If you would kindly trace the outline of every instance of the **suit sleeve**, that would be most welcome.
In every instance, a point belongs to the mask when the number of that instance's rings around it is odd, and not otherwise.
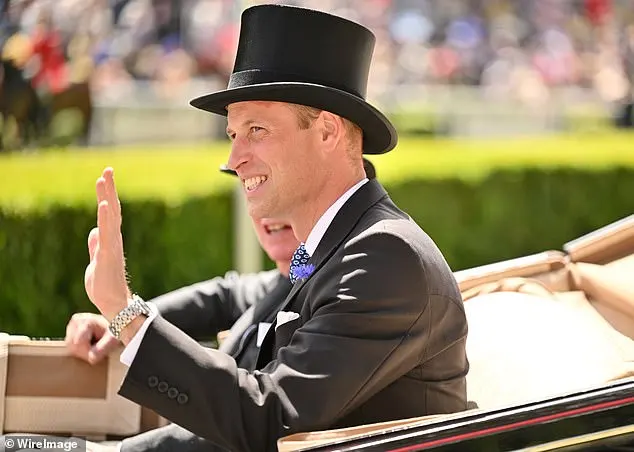
[[[275,450],[277,438],[292,433],[326,428],[412,368],[422,359],[421,348],[429,333],[429,320],[426,315],[430,302],[422,257],[403,239],[393,234],[376,233],[350,241],[336,264],[330,262],[316,273],[304,288],[308,293],[302,315],[307,317],[286,346],[280,348],[274,360],[262,370],[251,373],[239,368],[231,357],[216,350],[206,350],[171,325],[157,318],[146,334],[137,356],[120,390],[121,395],[153,410],[190,431],[231,451],[252,451]],[[162,389],[156,385],[164,382]]]
[[[215,336],[220,331],[229,329],[233,324],[246,310],[250,306],[258,301],[270,290],[277,272],[273,271],[244,275],[231,271],[223,277],[218,277],[173,291],[155,298],[149,301],[156,305],[163,318],[187,334],[198,340]]]
[[[166,426],[150,430],[134,436],[126,438],[121,442],[120,452],[225,452],[225,451],[206,440],[197,436],[175,424],[170,424]]]

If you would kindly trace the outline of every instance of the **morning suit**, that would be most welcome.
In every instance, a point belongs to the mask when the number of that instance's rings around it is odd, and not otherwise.
[[[230,334],[219,344],[219,350],[233,357],[239,367],[249,370],[254,370],[258,354],[257,334],[260,323],[272,323],[278,310],[292,287],[288,278],[275,269],[247,275],[231,271],[223,277],[218,277],[173,291],[148,301],[155,304],[161,316],[197,341],[202,341],[213,338],[221,331],[230,330]],[[126,439],[121,447],[121,452],[143,451],[148,452],[204,452],[221,450],[219,447],[175,424],[170,424]]]
[[[254,370],[258,353],[257,334],[259,323],[272,323],[278,309],[290,291],[292,286],[288,278],[275,269],[252,274],[240,274],[234,271],[227,272],[224,277],[218,277],[182,288],[150,300],[157,308],[163,318],[196,340],[203,341],[215,338],[220,331],[230,330],[228,337],[220,343],[219,349],[233,357],[240,367],[250,370]]]
[[[254,373],[240,368],[233,357],[219,351],[204,348],[161,316],[156,317],[147,330],[119,392],[124,397],[154,410],[164,417],[228,451],[275,451],[277,438],[297,432],[335,428],[467,409],[466,380],[468,365],[465,348],[467,325],[461,296],[452,272],[436,245],[410,217],[395,206],[382,186],[375,180],[370,180],[350,197],[336,215],[310,259],[314,269],[310,275],[295,284],[281,307],[282,311],[296,314],[296,318],[281,324],[274,321],[261,345]]]

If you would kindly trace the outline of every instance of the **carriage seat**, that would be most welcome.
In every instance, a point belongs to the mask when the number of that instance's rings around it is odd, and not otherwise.
[[[461,280],[469,328],[467,347],[470,369],[467,377],[468,397],[484,410],[510,406],[579,391],[615,380],[634,376],[634,278],[634,215],[614,228],[570,243],[565,256],[540,253],[541,263],[533,256],[526,268],[519,267],[516,260],[503,272],[496,275],[475,269],[469,274],[478,278],[476,283],[466,278]]]

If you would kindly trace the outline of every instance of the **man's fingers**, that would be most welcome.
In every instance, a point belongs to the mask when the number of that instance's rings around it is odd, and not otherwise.
[[[98,206],[97,223],[98,228],[99,232],[97,236],[98,238],[98,243],[104,250],[112,241],[109,220],[109,210],[108,201],[105,200],[100,202]]]
[[[107,200],[106,181],[104,177],[100,177],[97,179],[96,186],[97,200],[99,205],[102,202]]]
[[[98,242],[103,246],[105,241],[107,241],[107,230],[106,230],[108,218],[108,205],[106,183],[104,176],[97,178],[96,187],[96,191],[98,204],[97,223],[98,228],[101,233],[98,236]]]
[[[85,345],[90,346],[93,336],[93,330],[89,323],[85,322],[77,328],[72,341],[75,346],[83,346]]]
[[[101,234],[109,234],[108,242],[114,244],[120,234],[121,228],[121,208],[114,182],[114,172],[112,168],[108,166],[103,172],[101,177],[97,181],[97,196],[99,204],[107,201],[108,210],[107,221],[103,224],[110,229],[106,232],[100,226]]]
[[[112,210],[114,220],[119,228],[121,224],[121,212],[120,203],[114,180],[114,170],[109,167],[104,170],[103,176],[106,182],[106,191],[107,199]]]
[[[99,240],[99,229],[97,228],[93,228],[90,232],[88,238],[88,247],[90,259],[92,261],[94,257],[95,253]]]
[[[88,356],[90,348],[92,333],[85,323],[80,323],[80,324],[69,326],[65,340],[66,346],[74,356],[88,361],[89,357]]]
[[[118,200],[112,196],[112,189],[109,187],[112,183],[112,175],[107,171],[109,170],[104,170],[103,175],[97,179],[96,188],[98,204],[99,205],[104,202],[107,202],[108,207],[111,211],[113,218],[116,214],[116,211],[114,207],[118,202]]]
[[[114,170],[108,166],[103,172],[102,178],[106,181],[105,185],[106,191],[106,199],[112,213],[113,226],[120,229],[121,227],[121,205],[119,202],[119,197],[117,194],[117,190],[114,183]]]
[[[72,355],[85,361],[90,363],[89,358],[90,344],[85,344],[77,345],[71,344],[68,348]]]
[[[88,352],[88,360],[90,364],[96,364],[109,355],[112,350],[116,347],[117,343],[116,339],[112,336],[106,332],[97,343],[92,346]]]
[[[76,329],[76,324],[77,323],[72,320],[67,324],[66,330],[66,334],[64,340],[67,347],[70,347],[72,343]]]

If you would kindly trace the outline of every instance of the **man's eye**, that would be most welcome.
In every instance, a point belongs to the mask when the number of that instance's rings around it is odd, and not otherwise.
[[[253,126],[250,128],[250,132],[253,133],[257,132],[261,130],[263,130],[263,128],[257,126]]]

